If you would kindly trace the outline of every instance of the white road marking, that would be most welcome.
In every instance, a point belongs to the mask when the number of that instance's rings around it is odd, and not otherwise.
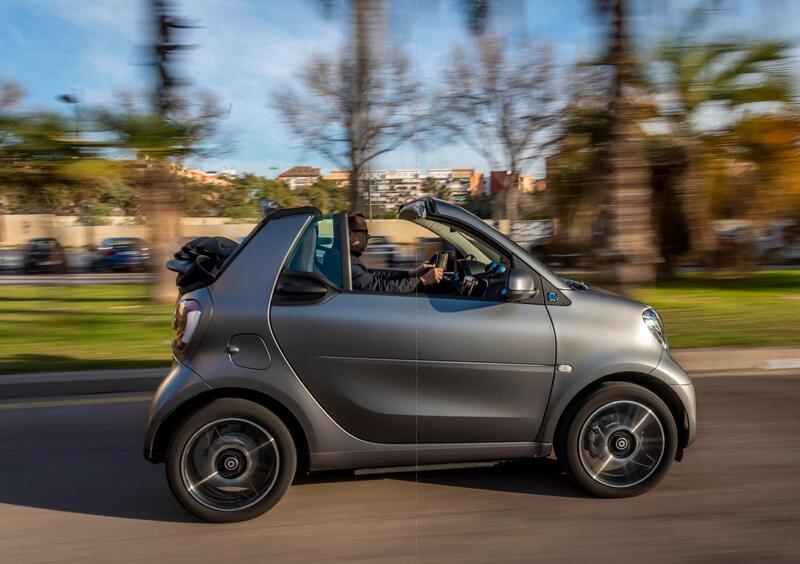
[[[777,359],[773,360],[769,360],[761,363],[757,368],[764,370],[777,370],[800,369],[800,359]]]

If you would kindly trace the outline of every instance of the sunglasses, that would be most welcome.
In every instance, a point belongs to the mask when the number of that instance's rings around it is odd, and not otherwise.
[[[368,229],[366,228],[352,228],[348,231],[352,232],[357,233],[368,233]]]

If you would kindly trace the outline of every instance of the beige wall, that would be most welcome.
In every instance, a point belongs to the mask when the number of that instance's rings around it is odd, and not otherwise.
[[[0,215],[0,246],[13,246],[22,244],[30,238],[48,236],[57,238],[65,247],[80,247],[88,245],[96,245],[103,239],[109,237],[133,237],[148,238],[148,226],[134,223],[134,218],[110,217],[111,225],[95,226],[77,225],[77,218],[41,214],[39,215]],[[228,223],[227,218],[182,218],[180,232],[182,237],[194,237],[204,235],[216,235],[234,238],[247,235],[256,224],[242,224]]]
[[[48,236],[57,238],[65,247],[80,247],[88,245],[97,245],[103,239],[109,237],[133,237],[148,238],[148,226],[134,223],[134,218],[124,217],[108,217],[112,225],[94,226],[77,225],[77,217],[72,217],[41,214],[38,215],[0,215],[0,246],[13,246],[22,244],[30,238]],[[225,218],[189,218],[181,218],[180,232],[182,237],[195,237],[203,235],[223,236],[233,239],[247,235],[255,225],[254,223],[231,223]],[[408,221],[396,220],[368,220],[370,234],[381,235],[398,244],[414,243],[418,237],[431,237],[432,233]],[[500,230],[508,233],[508,221],[501,221]]]

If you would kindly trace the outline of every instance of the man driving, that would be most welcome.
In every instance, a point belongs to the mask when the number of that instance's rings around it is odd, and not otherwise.
[[[358,212],[348,213],[349,244],[351,260],[352,286],[354,290],[364,290],[378,292],[401,293],[411,293],[422,290],[422,288],[440,282],[443,277],[443,268],[436,268],[430,264],[422,264],[416,269],[407,271],[391,270],[370,270],[363,263],[360,258],[367,246],[369,237],[368,227],[364,215]]]

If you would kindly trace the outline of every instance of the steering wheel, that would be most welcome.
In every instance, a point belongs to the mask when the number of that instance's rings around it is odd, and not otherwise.
[[[473,255],[468,255],[462,259],[455,260],[455,266],[454,273],[444,274],[442,284],[451,285],[457,294],[466,296],[471,295],[473,290],[478,286],[479,282],[472,274],[468,266],[469,261],[474,259]],[[429,262],[435,265],[436,268],[446,269],[450,258],[447,252],[436,252],[431,258]]]

